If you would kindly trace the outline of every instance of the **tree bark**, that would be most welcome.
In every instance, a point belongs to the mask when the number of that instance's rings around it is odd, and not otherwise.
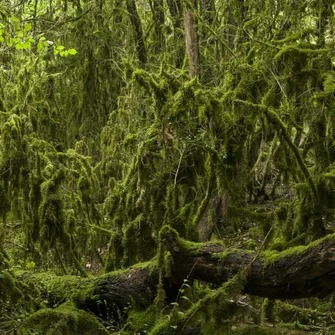
[[[182,67],[185,54],[185,49],[184,44],[180,45],[180,41],[183,37],[183,33],[181,28],[182,22],[182,5],[181,0],[166,0],[172,20],[173,27],[174,31],[174,38],[177,52],[176,53],[177,57],[176,61],[176,65],[177,69]]]
[[[155,27],[155,49],[156,53],[159,53],[164,45],[164,41],[165,37],[162,29],[164,25],[165,21],[165,17],[163,7],[163,0],[150,0],[150,5],[152,13],[154,25]]]
[[[189,60],[189,74],[191,78],[196,77],[194,76],[199,76],[200,72],[200,60],[199,41],[197,29],[197,22],[195,12],[197,9],[197,0],[190,0],[191,8],[185,8],[185,32],[186,50]]]
[[[170,280],[180,284],[186,276],[190,280],[196,279],[220,285],[236,275],[240,270],[245,269],[247,274],[243,293],[276,299],[294,299],[306,297],[324,297],[330,294],[335,288],[335,233],[310,245],[297,250],[293,248],[291,253],[287,250],[277,256],[271,261],[255,253],[241,250],[235,251],[226,250],[221,244],[195,244],[190,248],[185,248],[185,243],[171,230],[166,236],[166,242],[173,259],[173,263]]]
[[[146,64],[147,60],[146,48],[145,48],[143,32],[142,27],[139,16],[138,14],[136,5],[135,0],[126,0],[127,9],[129,14],[130,20],[134,30],[134,37],[136,46],[136,50],[137,54],[139,60],[142,65]]]

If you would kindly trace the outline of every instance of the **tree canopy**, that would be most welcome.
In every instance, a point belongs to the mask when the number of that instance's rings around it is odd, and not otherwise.
[[[0,6],[0,259],[0,334],[298,334],[303,331],[318,334],[331,334],[333,330],[333,256],[335,209],[335,138],[334,3],[328,0],[289,1],[285,0],[92,0],[4,0]]]

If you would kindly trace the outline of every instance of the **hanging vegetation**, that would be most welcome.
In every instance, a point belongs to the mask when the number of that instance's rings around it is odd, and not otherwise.
[[[0,334],[268,334],[331,333],[333,299],[329,296],[334,289],[329,271],[334,266],[331,254],[335,215],[335,138],[334,5],[331,1],[245,0],[220,1],[208,0],[16,1],[6,0],[0,6],[0,245]],[[319,297],[289,304],[279,299]],[[301,288],[297,284],[296,271],[301,271]],[[310,269],[305,264],[314,262]]]

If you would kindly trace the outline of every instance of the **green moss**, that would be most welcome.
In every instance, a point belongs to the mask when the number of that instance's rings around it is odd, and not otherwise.
[[[157,321],[157,312],[155,306],[150,306],[147,310],[143,311],[131,310],[128,316],[127,322],[125,326],[123,327],[122,332],[123,333],[136,334],[145,334],[147,333],[149,329],[153,328],[153,327]]]
[[[54,307],[65,301],[70,301],[76,298],[77,300],[79,295],[87,295],[87,292],[90,291],[90,280],[84,279],[80,277],[67,275],[68,276],[57,276],[49,271],[45,273],[38,273],[33,275],[29,274],[24,274],[23,276],[30,276],[29,282],[35,284],[35,289],[37,289],[42,293],[40,293],[44,298],[43,303],[50,307]]]
[[[36,312],[27,318],[20,327],[17,334],[24,335],[34,333],[39,333],[47,335],[107,335],[108,332],[103,325],[99,323],[95,317],[85,311],[76,309],[75,307],[70,304],[64,304],[55,309],[42,309]]]
[[[2,271],[4,272],[0,272],[0,299],[5,302],[8,298],[8,300],[15,304],[23,295],[23,293],[19,286],[20,283],[16,281],[12,274],[6,271]]]
[[[232,335],[236,334],[237,335],[297,335],[301,335],[305,334],[305,332],[293,331],[288,329],[282,328],[284,329],[280,329],[280,327],[276,327],[275,329],[263,327],[255,326],[247,326],[243,325],[241,326],[232,326],[228,332],[227,333],[227,334]],[[218,335],[223,333],[214,333]]]
[[[329,52],[329,50],[327,49],[320,49],[302,48],[297,45],[290,45],[285,47],[281,50],[275,55],[274,60],[278,60],[284,56],[293,57],[304,57],[309,56],[313,54],[323,54]]]
[[[219,261],[220,262],[224,262],[227,257],[231,252],[230,249],[229,251],[225,251],[221,253],[216,253],[212,254],[212,258]]]
[[[288,241],[283,237],[276,237],[271,244],[269,248],[271,250],[276,250],[280,252],[284,250],[289,249],[296,246],[303,245],[306,238],[307,237],[305,233],[304,233]]]
[[[270,264],[272,263],[291,256],[303,253],[303,252],[324,242],[329,240],[333,240],[335,238],[335,234],[331,234],[326,236],[325,237],[312,242],[310,244],[303,246],[298,246],[287,249],[281,252],[271,251],[267,250],[263,251],[261,255],[265,258],[266,262],[266,264]]]
[[[271,311],[270,310],[273,304],[274,303],[267,298],[265,298],[263,302],[261,307],[260,320],[260,321],[263,326],[266,322],[266,321],[270,321],[272,320],[268,320],[269,312],[271,313]],[[271,316],[270,317],[271,319]]]
[[[254,252],[253,250],[249,250],[233,248],[228,248],[230,249],[219,253],[214,253],[212,254],[212,258],[218,261],[218,267],[221,267],[224,263],[227,257],[231,254],[237,254],[241,255],[254,254]]]
[[[203,243],[199,243],[193,242],[180,238],[179,233],[174,229],[167,225],[166,225],[161,228],[159,235],[161,241],[166,241],[166,243],[168,243],[172,242],[172,245],[176,248],[181,252],[185,253],[194,251],[198,249],[205,244]]]
[[[151,335],[161,335],[170,334],[173,330],[176,333],[183,334],[186,324],[195,325],[193,324],[199,325],[199,323],[202,319],[202,314],[210,313],[221,305],[221,308],[216,315],[218,319],[222,318],[222,311],[232,311],[230,302],[225,300],[243,291],[244,283],[244,275],[241,272],[222,285],[222,287],[208,294],[190,307],[185,313],[178,313],[178,310],[174,309],[169,317],[163,316],[155,326],[149,333]]]

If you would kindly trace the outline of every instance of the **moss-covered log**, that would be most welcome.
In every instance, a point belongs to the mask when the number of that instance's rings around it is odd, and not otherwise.
[[[154,300],[156,293],[156,287],[158,282],[159,274],[158,268],[154,265],[152,266],[148,264],[141,267],[129,269],[119,273],[111,273],[94,281],[91,285],[91,290],[87,290],[88,295],[83,295],[79,293],[77,301],[78,307],[83,308],[87,308],[96,314],[107,314],[117,316],[119,312],[123,313],[130,305],[135,303],[138,308],[147,308]]]
[[[179,238],[176,232],[167,227],[165,233],[165,242],[173,258],[172,275],[174,282],[180,284],[187,276],[189,280],[197,279],[219,285],[228,280],[242,270],[246,272],[246,281],[244,287],[244,293],[270,298],[287,299],[293,299],[305,297],[325,297],[334,290],[335,286],[335,238],[334,234],[325,237],[308,245],[289,249],[281,253],[271,252],[260,253],[240,250],[226,250],[222,244],[209,243],[203,244],[189,243]]]
[[[245,274],[244,293],[271,298],[288,299],[293,299],[305,297],[324,297],[333,291],[335,287],[335,235],[330,235],[307,246],[289,249],[281,253],[271,253],[259,254],[255,252],[236,250],[226,250],[221,243],[194,243],[182,240],[172,228],[164,227],[161,237],[171,256],[169,268],[163,281],[167,297],[171,301],[175,300],[179,289],[186,278],[191,282],[196,279],[216,285],[221,285],[242,270]],[[110,273],[95,279],[81,279],[77,277],[52,277],[48,275],[43,283],[41,275],[35,275],[24,279],[30,281],[35,281],[46,288],[49,295],[47,299],[52,305],[69,300],[73,300],[77,307],[88,310],[98,315],[109,314],[116,315],[135,303],[138,307],[145,308],[151,305],[154,300],[159,280],[159,267],[156,261],[122,271]]]

